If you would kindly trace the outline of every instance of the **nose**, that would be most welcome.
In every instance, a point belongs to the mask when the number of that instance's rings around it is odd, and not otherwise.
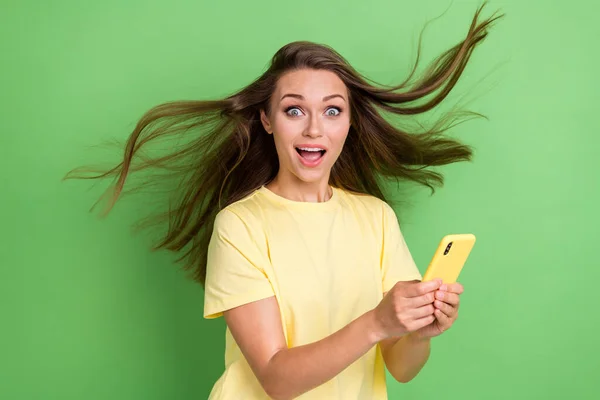
[[[309,120],[305,130],[304,135],[309,137],[314,138],[322,136],[322,129],[321,122],[317,113],[313,114]]]

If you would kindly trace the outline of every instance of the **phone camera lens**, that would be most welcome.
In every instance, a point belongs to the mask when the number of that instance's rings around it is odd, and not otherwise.
[[[445,250],[444,255],[447,255],[449,252],[451,248],[453,242],[450,242],[447,246]]]

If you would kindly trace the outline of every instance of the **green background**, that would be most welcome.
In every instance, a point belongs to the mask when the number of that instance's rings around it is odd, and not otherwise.
[[[85,182],[60,182],[66,170],[92,160],[88,148],[112,137],[124,139],[145,110],[166,100],[221,97],[249,83],[263,71],[273,53],[287,42],[300,39],[328,43],[341,52],[360,71],[383,84],[402,81],[414,59],[416,39],[424,23],[448,10],[424,34],[424,58],[428,60],[463,38],[479,1],[334,1],[270,2],[164,1],[2,1],[0,16],[1,168],[2,190],[0,258],[0,399],[205,399],[223,367],[224,322],[202,320],[202,290],[173,265],[173,255],[149,252],[149,236],[132,234],[130,226],[153,202],[153,198],[121,203],[105,221],[87,211],[102,190]],[[458,323],[434,342],[431,359],[417,379],[404,385],[389,381],[390,399],[452,399],[598,399],[599,352],[596,285],[599,279],[598,245],[600,220],[598,90],[598,7],[587,1],[492,1],[485,16],[499,8],[506,14],[476,53],[446,107],[461,101],[489,117],[463,124],[452,132],[476,148],[475,162],[445,167],[446,186],[431,197],[426,189],[397,193],[403,231],[422,272],[440,238],[446,233],[474,232],[479,240],[461,278],[466,289]]]

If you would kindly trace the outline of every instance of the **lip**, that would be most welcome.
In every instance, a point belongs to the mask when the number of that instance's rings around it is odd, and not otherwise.
[[[314,144],[298,144],[293,147],[298,148],[317,148],[325,150],[327,153],[328,149],[328,148],[322,145]]]
[[[301,164],[306,167],[312,168],[316,167],[321,164],[327,153],[327,148],[324,146],[313,144],[299,144],[294,146],[294,150]],[[296,148],[317,148],[325,150],[322,156],[318,159],[314,161],[309,161],[303,158],[296,150]]]

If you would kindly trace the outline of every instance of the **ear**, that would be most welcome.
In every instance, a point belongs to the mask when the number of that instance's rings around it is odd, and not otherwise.
[[[265,130],[268,134],[272,134],[273,132],[273,128],[272,130],[271,124],[268,117],[263,109],[261,109],[260,112],[260,116],[261,122]]]

